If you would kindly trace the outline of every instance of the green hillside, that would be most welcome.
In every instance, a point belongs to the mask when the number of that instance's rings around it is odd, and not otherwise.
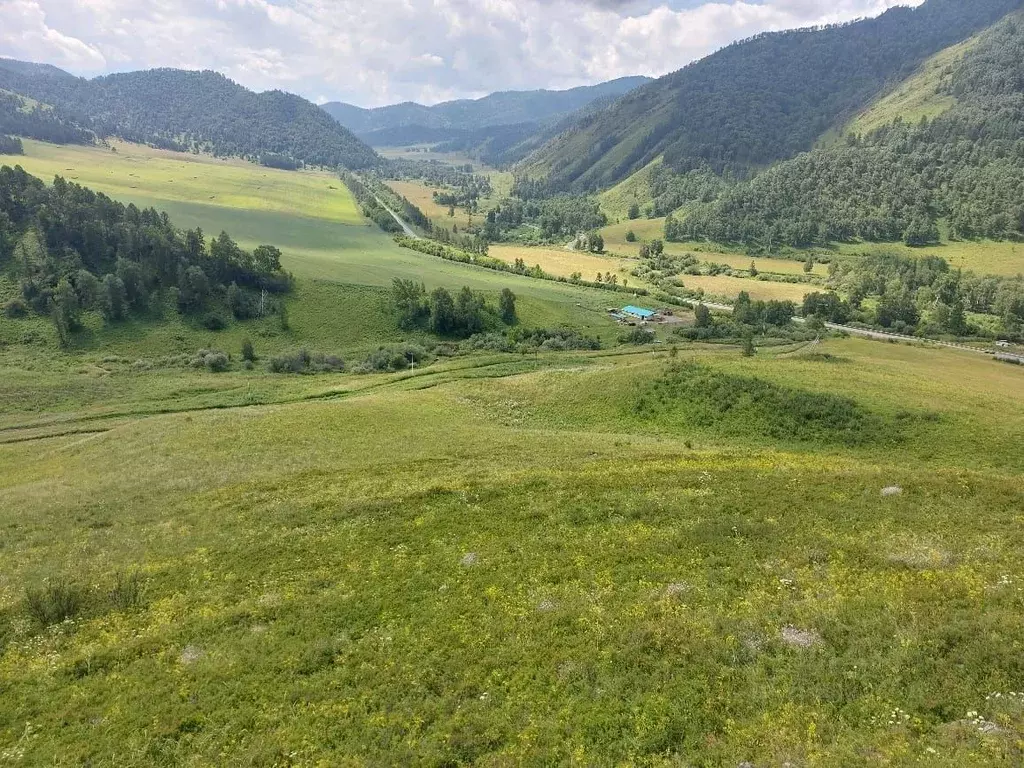
[[[964,57],[978,42],[978,36],[973,38],[945,49],[929,59],[914,74],[869,106],[838,131],[839,138],[851,134],[865,134],[886,126],[898,119],[910,124],[919,122],[922,118],[931,120],[946,112],[957,103],[952,93],[951,79],[955,68],[961,63]]]
[[[952,238],[1010,239],[1024,235],[1024,98],[1020,84],[1024,75],[1024,18],[1016,13],[982,34],[965,50],[950,50],[942,70],[931,69],[904,85],[861,120],[876,121],[885,113],[893,114],[895,121],[864,134],[848,134],[842,141],[815,150],[771,168],[748,182],[730,187],[717,199],[685,214],[682,236],[765,245],[821,246],[835,240],[903,241],[912,246],[939,242],[944,228]],[[922,114],[915,123],[901,119],[900,109],[924,107],[947,107],[933,120]],[[936,95],[929,98],[927,81],[941,70]]]
[[[905,79],[930,56],[971,36],[1021,5],[1018,0],[987,0],[966,4],[952,0],[929,0],[917,9],[896,8],[878,17],[843,26],[767,34],[728,47],[688,67],[636,90],[597,115],[579,130],[558,137],[521,163],[521,173],[546,180],[553,190],[590,190],[610,187],[663,154],[668,165],[680,173],[707,164],[717,171],[728,170],[742,174],[812,147],[819,137],[869,104],[888,84]]]
[[[223,156],[234,155],[255,159],[275,155],[310,165],[364,168],[381,162],[373,151],[311,102],[280,90],[255,94],[217,73],[162,69],[117,74],[86,80],[56,69],[0,58],[0,87],[55,107],[56,117],[68,120],[103,137],[109,136],[179,150],[199,149]],[[33,139],[56,140],[47,135],[24,133]]]
[[[268,243],[281,249],[284,269],[296,276],[295,288],[285,299],[291,328],[282,332],[276,316],[231,324],[215,334],[194,322],[171,315],[137,318],[121,326],[104,327],[101,317],[85,314],[86,331],[73,342],[84,351],[148,357],[212,347],[238,349],[246,335],[258,339],[265,353],[285,351],[304,344],[323,351],[360,354],[381,344],[406,339],[388,308],[390,283],[397,277],[422,281],[431,289],[441,286],[454,290],[467,286],[495,300],[505,286],[515,291],[520,319],[531,327],[549,327],[567,323],[587,334],[614,338],[616,327],[603,316],[608,296],[601,292],[476,268],[429,257],[397,246],[392,239],[362,218],[349,192],[334,174],[310,171],[292,172],[260,167],[242,161],[191,155],[116,142],[116,152],[96,147],[58,146],[26,140],[25,155],[10,159],[47,181],[58,175],[119,200],[167,212],[178,227],[202,229],[209,237],[227,229],[245,249]],[[0,317],[0,340],[17,341],[29,330],[53,340],[49,322],[13,321]],[[16,282],[0,281],[0,305],[16,293]]]

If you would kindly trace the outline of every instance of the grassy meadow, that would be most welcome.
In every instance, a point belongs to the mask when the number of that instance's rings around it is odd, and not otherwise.
[[[1024,764],[1024,484],[1024,368],[949,349],[838,338],[759,349],[751,358],[729,344],[617,345],[620,329],[604,316],[612,294],[449,262],[402,248],[363,221],[347,191],[333,178],[119,145],[117,152],[27,144],[23,166],[44,176],[49,168],[122,199],[167,209],[179,225],[228,230],[244,244],[277,243],[296,279],[285,329],[275,317],[210,332],[168,308],[107,328],[91,313],[71,349],[61,350],[45,317],[0,321],[0,765],[53,766],[736,766],[1011,767]],[[429,339],[399,328],[387,291],[394,276],[489,294],[512,288],[523,327],[570,325],[605,342],[601,351],[465,352],[396,374],[273,375],[267,357],[302,345],[356,362],[378,345]],[[492,256],[587,274],[623,268],[621,258],[495,245]],[[682,277],[716,295],[747,289],[754,298],[792,298],[807,286],[745,279]],[[223,348],[236,358],[222,374],[180,362],[199,348]],[[248,370],[237,359],[244,338],[252,339],[259,360]],[[9,277],[0,277],[0,302],[19,289]]]
[[[0,755],[27,765],[733,765],[886,765],[976,766],[1020,764],[1024,708],[1021,698],[1021,491],[1024,371],[952,352],[833,339],[811,350],[791,347],[743,360],[734,349],[614,352],[478,357],[393,376],[272,377],[260,372],[166,374],[62,370],[58,361],[21,374],[37,388],[6,408],[0,452],[4,567],[0,574]],[[749,418],[695,411],[661,386],[694,365],[721,388],[767,381],[767,397],[793,404],[793,392],[834,393],[849,409],[795,441],[772,436],[785,412]],[[33,403],[61,416],[61,433],[44,431]],[[41,625],[47,609],[70,605],[74,619]]]
[[[387,291],[396,276],[421,281],[430,289],[441,285],[455,290],[465,285],[495,298],[505,286],[515,291],[519,316],[532,326],[554,326],[566,322],[596,336],[614,334],[616,327],[603,316],[607,297],[601,292],[515,276],[442,260],[401,248],[361,216],[353,197],[335,175],[314,171],[292,172],[265,168],[241,161],[178,153],[118,142],[115,151],[98,147],[60,146],[26,140],[25,155],[11,160],[47,181],[58,174],[121,200],[167,211],[178,227],[202,227],[209,237],[225,229],[245,248],[268,242],[283,249],[283,265],[297,277],[297,289],[289,299],[290,331],[278,329],[275,318],[231,326],[226,332],[212,333],[170,311],[152,321],[129,322],[116,328],[103,328],[99,317],[86,318],[89,331],[75,340],[80,350],[148,358],[207,347],[235,351],[247,335],[270,353],[304,344],[329,352],[359,353],[384,341],[404,339],[391,317],[379,310],[387,302]],[[46,323],[0,319],[0,340],[19,341],[26,337],[50,341],[54,331]],[[0,296],[16,287],[0,285]],[[366,312],[369,295],[376,310]]]

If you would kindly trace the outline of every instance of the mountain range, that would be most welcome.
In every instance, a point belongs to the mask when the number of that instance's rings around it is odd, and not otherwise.
[[[356,135],[370,137],[377,133],[402,128],[419,128],[427,130],[454,129],[468,131],[525,123],[538,123],[563,117],[600,99],[620,96],[641,85],[651,82],[651,78],[636,76],[623,78],[595,85],[562,90],[503,91],[473,100],[465,99],[445,102],[430,106],[409,102],[377,108],[367,109],[340,102],[329,102],[322,105],[323,109]]]

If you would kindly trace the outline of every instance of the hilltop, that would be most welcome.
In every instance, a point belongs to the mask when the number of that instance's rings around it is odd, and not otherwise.
[[[381,162],[375,152],[309,101],[284,91],[252,92],[216,72],[161,69],[117,74],[85,80],[53,67],[0,58],[0,88],[52,107],[54,114],[48,117],[92,132],[101,137],[113,136],[168,149],[205,151],[222,156],[236,155],[256,160],[269,156],[280,157],[280,161],[332,167],[368,168]],[[12,109],[0,110],[0,132],[4,129],[4,113],[9,121]],[[34,138],[47,139],[51,136],[26,133]]]

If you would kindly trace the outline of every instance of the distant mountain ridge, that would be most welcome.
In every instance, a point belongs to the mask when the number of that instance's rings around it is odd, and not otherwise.
[[[0,88],[52,106],[57,115],[95,133],[179,150],[200,149],[223,155],[236,155],[256,159],[266,155],[284,156],[307,164],[358,169],[380,164],[379,155],[307,99],[281,91],[254,93],[217,72],[160,69],[109,75],[89,80],[77,77],[49,65],[0,59]]]
[[[844,25],[766,34],[730,46],[679,71],[642,86],[553,139],[525,159],[517,168],[524,175],[546,181],[550,191],[589,191],[611,187],[662,156],[666,167],[680,173],[705,167],[742,176],[811,148],[820,137],[855,115],[890,84],[905,79],[928,57],[975,34],[1021,6],[1021,0],[929,0],[917,8],[896,7],[878,17]]]
[[[653,79],[642,76],[621,78],[596,85],[563,90],[502,91],[477,99],[465,99],[446,102],[431,106],[408,102],[383,107],[367,109],[340,102],[328,102],[320,107],[354,133],[358,135],[402,127],[417,126],[427,129],[456,129],[468,131],[497,126],[540,122],[567,115],[600,98],[621,95]]]

